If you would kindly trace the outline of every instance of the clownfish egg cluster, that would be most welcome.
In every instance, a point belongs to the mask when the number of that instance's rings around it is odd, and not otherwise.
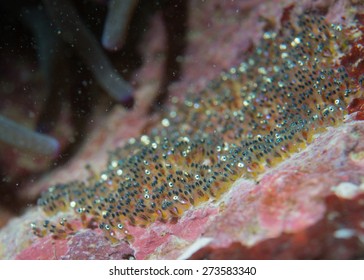
[[[121,238],[131,238],[127,228],[135,225],[144,227],[155,221],[175,221],[188,209],[226,192],[233,182],[241,176],[255,178],[267,167],[272,166],[305,146],[315,134],[330,125],[336,125],[343,117],[348,102],[360,92],[343,68],[337,67],[337,58],[346,51],[345,37],[341,27],[327,24],[322,18],[314,15],[303,15],[293,24],[287,23],[280,33],[266,32],[261,43],[249,57],[239,65],[223,73],[199,93],[189,93],[184,100],[174,102],[169,111],[162,116],[161,123],[152,129],[149,134],[136,139],[130,139],[127,145],[112,152],[107,168],[97,178],[89,182],[74,182],[53,186],[39,198],[39,204],[51,218],[42,225],[32,225],[34,231],[39,237],[51,232],[57,237],[65,237],[76,229],[64,218],[56,222],[54,217],[63,211],[74,210],[85,227],[97,226],[103,230],[108,238],[115,241]]]

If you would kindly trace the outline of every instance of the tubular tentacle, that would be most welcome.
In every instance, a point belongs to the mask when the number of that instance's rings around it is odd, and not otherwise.
[[[0,115],[0,141],[4,142],[15,147],[19,149],[24,150],[30,151],[36,154],[48,155],[49,156],[55,155],[58,151],[60,146],[58,142],[55,138],[35,132],[18,124],[15,122],[5,117]]]

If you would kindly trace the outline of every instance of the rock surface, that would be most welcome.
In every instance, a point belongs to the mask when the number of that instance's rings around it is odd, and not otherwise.
[[[307,148],[265,174],[256,182],[241,179],[218,201],[210,201],[195,209],[190,210],[175,224],[157,222],[146,228],[129,228],[135,240],[129,244],[123,242],[115,246],[106,241],[99,230],[82,230],[68,240],[54,240],[50,237],[39,239],[31,234],[29,227],[31,221],[43,213],[36,209],[30,210],[25,216],[14,220],[2,230],[0,237],[0,253],[3,258],[32,259],[107,259],[111,258],[162,259],[190,258],[225,259],[309,259],[320,258],[335,259],[358,258],[363,256],[364,218],[364,144],[360,140],[364,135],[364,123],[360,121],[347,123],[337,128],[330,128],[327,132],[320,136]]]

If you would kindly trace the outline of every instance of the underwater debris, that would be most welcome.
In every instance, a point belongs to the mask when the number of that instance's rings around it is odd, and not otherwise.
[[[348,47],[341,26],[327,24],[323,18],[310,14],[301,16],[296,24],[286,23],[280,34],[266,32],[261,43],[246,61],[224,73],[200,93],[190,93],[185,100],[176,102],[162,118],[160,125],[152,129],[149,135],[144,135],[139,139],[131,139],[128,144],[112,153],[107,170],[89,182],[73,182],[54,186],[40,198],[39,205],[52,217],[62,211],[74,210],[86,228],[92,219],[112,242],[122,238],[131,239],[127,227],[131,225],[146,226],[157,220],[168,221],[177,219],[188,209],[212,198],[220,197],[238,177],[255,178],[268,167],[275,165],[310,142],[314,134],[341,122],[349,102],[360,94],[357,82],[349,77],[343,68],[335,64],[339,55],[346,52]],[[52,232],[59,237],[65,237],[76,229],[61,220],[57,223],[51,220],[44,223],[42,228],[33,223],[33,229],[39,237]]]

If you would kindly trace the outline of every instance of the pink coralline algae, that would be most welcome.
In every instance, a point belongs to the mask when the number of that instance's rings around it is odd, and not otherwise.
[[[107,258],[105,254],[85,253],[85,246],[74,245],[90,239],[98,246],[105,246],[105,242],[116,243],[120,248],[117,252],[118,258],[313,258],[358,258],[362,253],[363,216],[354,212],[362,213],[362,146],[359,140],[364,131],[359,121],[343,122],[347,112],[360,111],[355,104],[362,94],[361,77],[345,62],[359,43],[362,35],[361,24],[358,20],[352,25],[331,24],[316,12],[305,12],[298,15],[292,5],[282,15],[282,29],[264,31],[262,40],[239,65],[224,72],[199,92],[189,92],[183,100],[173,99],[167,112],[161,115],[160,122],[140,137],[129,139],[125,145],[111,153],[106,170],[90,176],[88,180],[54,185],[40,197],[37,212],[28,214],[34,234],[43,238],[32,236],[27,249],[16,253],[17,258]],[[52,248],[59,253],[43,257],[40,248]],[[43,210],[48,217],[43,220],[33,218]],[[78,254],[69,254],[76,246]],[[100,241],[101,233],[107,240]]]

